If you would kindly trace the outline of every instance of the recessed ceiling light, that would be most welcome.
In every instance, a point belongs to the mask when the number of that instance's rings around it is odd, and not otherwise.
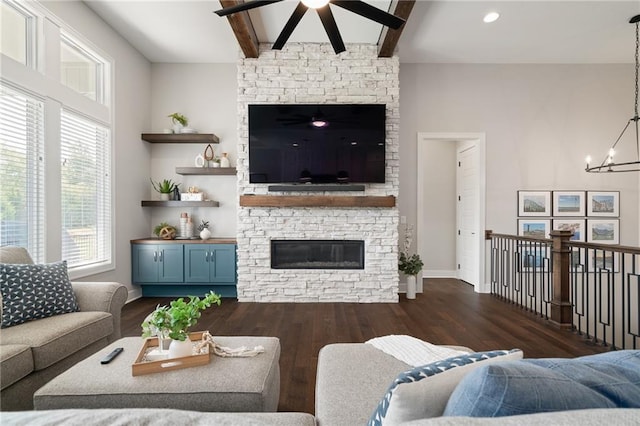
[[[495,22],[500,16],[500,14],[496,12],[490,12],[485,15],[483,19],[484,22],[487,23]]]
[[[306,6],[314,9],[321,8],[325,6],[329,3],[329,0],[302,0],[302,3]]]

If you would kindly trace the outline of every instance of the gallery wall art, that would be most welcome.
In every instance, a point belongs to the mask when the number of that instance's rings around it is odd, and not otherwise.
[[[619,244],[619,227],[620,195],[619,191],[581,191],[577,190],[537,191],[522,190],[517,192],[518,212],[518,235],[527,237],[540,238],[549,238],[550,230],[566,230],[574,232],[571,241],[588,242],[603,244]]]

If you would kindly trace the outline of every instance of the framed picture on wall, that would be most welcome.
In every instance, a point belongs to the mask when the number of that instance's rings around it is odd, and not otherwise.
[[[552,225],[552,230],[558,230],[573,231],[574,235],[572,236],[571,241],[576,241],[585,242],[585,219],[554,219]]]
[[[587,219],[587,242],[603,244],[619,244],[619,219]]]
[[[521,236],[536,238],[549,238],[550,227],[551,225],[551,220],[522,219],[518,219],[518,235]]]
[[[600,217],[619,217],[619,191],[587,191],[587,216]]]
[[[553,216],[585,216],[585,191],[553,191]]]
[[[518,191],[518,216],[536,216],[540,217],[551,216],[551,191]]]

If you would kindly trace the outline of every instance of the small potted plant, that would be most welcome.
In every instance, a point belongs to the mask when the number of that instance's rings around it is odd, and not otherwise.
[[[173,128],[173,132],[176,133],[181,133],[182,128],[186,127],[188,123],[188,121],[187,117],[181,114],[176,112],[169,115],[167,116],[172,119]]]
[[[207,221],[202,220],[200,226],[199,224],[198,229],[200,232],[200,238],[204,240],[208,240],[211,236],[211,232],[208,228],[209,226],[209,222]]]
[[[164,179],[161,181],[155,182],[150,179],[153,187],[158,193],[160,193],[161,200],[168,201],[173,191],[179,187],[180,183],[175,183],[170,179]]]
[[[412,241],[412,226],[408,224],[405,230],[405,235],[403,249],[400,253],[398,267],[400,271],[407,275],[407,299],[415,299],[417,283],[417,276],[423,268],[423,262],[418,254],[409,255],[409,251]]]
[[[203,310],[215,304],[221,305],[221,297],[212,291],[205,295],[202,299],[194,296],[188,296],[188,302],[183,298],[179,298],[170,302],[170,306],[159,306],[142,322],[142,337],[158,336],[159,349],[163,349],[163,339],[171,339],[168,355],[169,358],[174,358],[192,355],[192,347],[188,332],[190,328],[197,324]]]

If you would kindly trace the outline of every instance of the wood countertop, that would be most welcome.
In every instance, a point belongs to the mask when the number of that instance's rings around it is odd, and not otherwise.
[[[169,240],[158,238],[141,238],[139,239],[133,239],[129,241],[133,244],[236,244],[237,242],[235,238],[211,238],[206,240],[198,239],[175,239]]]

